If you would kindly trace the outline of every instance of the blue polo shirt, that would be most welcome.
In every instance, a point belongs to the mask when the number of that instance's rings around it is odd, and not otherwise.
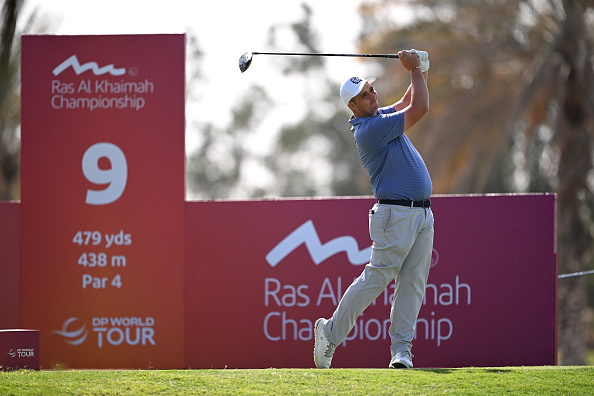
[[[426,166],[421,156],[404,133],[404,116],[402,112],[395,112],[394,106],[379,108],[378,114],[372,117],[351,118],[349,122],[352,126],[356,145],[360,159],[369,176],[374,196],[378,199],[408,199],[417,200],[428,199],[432,192],[432,183]]]

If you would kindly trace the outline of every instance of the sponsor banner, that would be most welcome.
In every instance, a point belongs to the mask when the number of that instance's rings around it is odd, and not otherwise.
[[[23,326],[41,329],[42,367],[49,368],[58,364],[65,367],[164,368],[183,366],[183,292],[179,286],[183,282],[185,165],[184,161],[185,35],[127,35],[123,36],[23,36],[22,41],[22,109],[21,322]]]
[[[348,198],[236,202],[187,202],[186,207],[186,269],[185,274],[186,366],[193,368],[222,368],[313,367],[313,324],[318,317],[330,317],[345,290],[362,271],[369,258],[371,242],[368,233],[368,211],[375,201],[368,198]],[[415,367],[436,367],[542,365],[556,364],[556,282],[555,195],[550,195],[436,197],[432,199],[435,219],[435,240],[427,293],[418,319],[413,349]],[[360,317],[346,341],[336,349],[332,367],[387,367],[390,360],[389,314],[394,286],[393,282]]]
[[[39,340],[39,330],[17,329],[11,330],[0,330],[0,370],[14,370],[21,369],[40,370]]]
[[[18,328],[20,324],[20,270],[19,263],[20,231],[19,233],[20,223],[19,219],[20,213],[20,206],[18,202],[0,202],[0,308],[0,329],[14,328]]]

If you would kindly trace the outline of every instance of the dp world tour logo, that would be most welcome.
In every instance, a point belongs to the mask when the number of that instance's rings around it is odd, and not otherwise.
[[[55,333],[62,336],[68,344],[73,345],[79,345],[83,343],[87,338],[88,332],[86,328],[86,323],[83,323],[81,327],[75,326],[71,326],[75,329],[69,329],[71,324],[79,319],[76,317],[71,317],[65,321],[63,325],[62,330],[55,330],[50,333],[50,335]]]
[[[16,357],[21,358],[30,358],[35,356],[35,350],[32,348],[17,348],[16,350],[14,349],[10,349],[10,350],[7,354],[9,357],[14,358]]]
[[[92,325],[90,329],[92,335],[90,340],[94,340],[94,335],[96,335],[97,347],[101,348],[105,345],[110,345],[114,346],[123,345],[156,345],[154,328],[155,320],[153,317],[93,317],[91,321]],[[74,323],[79,320],[77,317],[71,317],[64,322],[61,330],[55,330],[49,333],[50,335],[55,333],[63,337],[66,343],[77,346],[86,341],[88,333],[87,324],[83,322],[82,326]]]
[[[115,68],[113,64],[106,65],[100,68],[97,62],[88,62],[81,65],[76,55],[73,55],[64,61],[53,70],[53,74],[57,76],[65,70],[71,67],[77,75],[79,75],[86,71],[91,70],[93,74],[97,76],[109,73],[113,76],[120,76],[126,73],[126,68]]]

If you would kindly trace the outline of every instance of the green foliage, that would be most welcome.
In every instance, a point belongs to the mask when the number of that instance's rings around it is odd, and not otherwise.
[[[378,0],[367,3],[363,10],[365,21],[364,52],[384,52],[389,49],[414,47],[429,51],[431,62],[428,84],[431,98],[431,112],[411,134],[411,138],[425,159],[431,175],[435,193],[540,192],[556,191],[558,199],[557,236],[559,269],[562,274],[592,269],[594,188],[593,169],[594,125],[590,120],[594,119],[594,25],[592,1],[557,0],[548,1],[524,0],[505,1],[421,0],[413,2],[394,0]],[[564,364],[582,364],[584,360],[586,279],[578,277],[559,282],[559,342]],[[397,11],[404,3],[412,11],[413,19],[403,20]],[[396,65],[389,65],[384,74],[397,75]],[[403,87],[394,85],[387,95],[394,97]]]
[[[260,121],[265,108],[270,108],[270,101],[264,89],[256,86],[250,88],[249,99],[232,108],[232,119],[230,125],[224,128],[219,128],[209,123],[198,125],[202,142],[198,150],[193,153],[189,159],[187,167],[189,185],[195,193],[199,193],[201,199],[210,199],[228,197],[240,181],[246,158],[252,157],[248,148],[254,126]]]
[[[427,369],[402,370],[380,369],[339,369],[323,370],[305,369],[225,370],[208,370],[116,371],[112,370],[96,371],[30,371],[0,372],[0,394],[7,395],[132,395],[149,394],[172,395],[257,395],[290,394],[314,395],[323,394],[374,395],[420,395],[444,393],[458,395],[552,395],[556,394],[589,395],[594,387],[594,367],[504,367],[498,368]]]
[[[338,87],[329,90],[324,102],[337,104],[327,113],[318,116],[314,109],[310,109],[306,117],[298,123],[283,127],[275,142],[275,148],[267,159],[270,168],[276,169],[276,174],[282,186],[282,194],[292,196],[335,195],[344,196],[367,195],[372,194],[367,174],[361,164],[358,156],[350,127],[347,122],[350,115],[341,102],[336,100],[332,92],[338,92]]]
[[[362,9],[365,29],[362,44],[364,52],[383,52],[400,48],[421,48],[429,51],[431,60],[428,84],[431,96],[431,112],[420,128],[415,128],[411,137],[425,158],[434,182],[434,193],[468,193],[526,191],[553,191],[558,183],[559,139],[553,139],[563,129],[563,91],[572,89],[582,106],[569,117],[585,111],[592,117],[594,113],[594,100],[583,95],[593,89],[591,56],[580,57],[574,50],[579,46],[586,53],[592,54],[594,37],[591,2],[556,1],[546,2],[527,0],[502,1],[424,0],[414,1],[380,0],[367,3]],[[572,68],[583,73],[581,89],[570,88],[568,74]],[[388,88],[388,97],[397,98],[407,80]],[[398,64],[385,67],[384,74],[398,76]],[[509,173],[501,173],[502,163],[514,165]],[[498,173],[505,178],[502,183],[492,183]],[[591,161],[584,157],[583,162],[591,168]],[[406,20],[402,15],[413,16]]]
[[[210,124],[195,125],[200,132],[201,143],[199,149],[192,154],[188,162],[188,183],[193,193],[203,199],[246,197],[257,198],[267,196],[302,197],[348,195],[371,195],[371,190],[368,179],[358,157],[348,121],[350,114],[339,98],[337,84],[329,77],[322,57],[282,57],[277,60],[285,78],[299,81],[306,92],[303,101],[305,116],[296,122],[277,125],[273,131],[264,131],[271,126],[263,126],[278,110],[269,93],[274,86],[245,88],[250,94],[233,108],[231,125],[219,129]],[[320,52],[317,46],[317,34],[312,24],[312,11],[305,3],[302,7],[303,14],[293,23],[271,26],[268,46],[274,51],[277,36],[294,37],[294,52]],[[288,51],[288,44],[284,42],[281,50]],[[267,140],[260,144],[263,133]],[[266,151],[259,146],[267,146]],[[294,96],[295,92],[286,93]]]

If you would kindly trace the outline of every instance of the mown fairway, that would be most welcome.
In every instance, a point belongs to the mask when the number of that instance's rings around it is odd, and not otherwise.
[[[510,394],[533,395],[594,395],[594,366],[578,367],[520,367],[400,370],[378,369],[342,369],[320,370],[309,369],[217,370],[164,370],[32,371],[0,372],[0,395],[138,395],[142,394],[179,395],[234,395],[238,394],[255,395],[288,394],[314,395],[318,394],[381,395],[422,395],[447,394],[506,395]]]

